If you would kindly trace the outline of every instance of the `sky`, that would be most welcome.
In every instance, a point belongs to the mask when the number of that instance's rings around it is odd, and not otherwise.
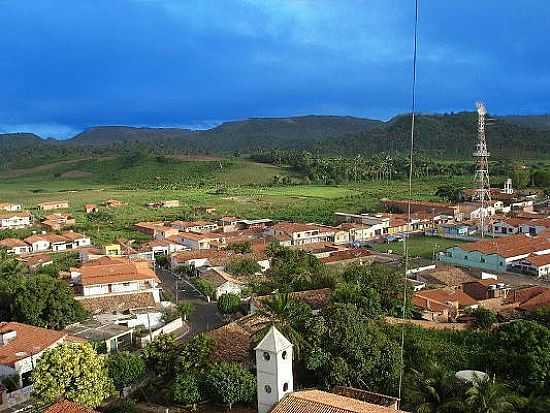
[[[280,117],[311,114],[351,115],[385,120],[410,110],[414,11],[414,0],[0,0],[0,132],[31,131],[45,137],[67,138],[91,126],[102,125],[163,126],[209,128],[223,121],[256,117]],[[492,114],[538,114],[550,112],[550,30],[550,2],[543,0],[420,0],[418,59],[417,110],[421,112],[443,112],[473,110],[475,101],[483,100]]]

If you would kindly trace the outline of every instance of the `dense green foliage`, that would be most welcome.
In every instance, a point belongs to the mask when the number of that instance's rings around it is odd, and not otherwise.
[[[254,375],[236,363],[232,363],[220,362],[212,367],[205,377],[205,384],[209,394],[213,401],[217,402],[231,409],[234,404],[239,402],[246,403],[250,403],[256,398],[256,379]]]
[[[107,366],[109,374],[116,389],[122,392],[124,388],[136,383],[143,375],[145,371],[145,363],[140,355],[135,353],[123,352],[117,352],[108,356],[107,361]]]
[[[39,405],[47,405],[62,398],[79,403],[89,407],[97,407],[104,400],[112,394],[114,390],[113,383],[109,377],[104,356],[98,355],[90,344],[86,343],[80,344],[63,344],[45,351],[42,355],[32,373],[33,397]]]
[[[252,275],[261,271],[261,267],[256,260],[247,258],[237,259],[230,262],[226,268],[227,271],[231,274],[242,276]]]
[[[162,334],[154,338],[152,342],[147,344],[143,350],[143,357],[147,366],[151,371],[160,376],[167,376],[173,374],[176,368],[177,352],[177,344],[174,336],[167,334]]]
[[[217,307],[221,314],[234,314],[240,310],[241,302],[240,296],[236,294],[225,293],[218,297],[217,303]]]

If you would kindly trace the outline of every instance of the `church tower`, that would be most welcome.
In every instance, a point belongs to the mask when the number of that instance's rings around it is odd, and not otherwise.
[[[267,413],[287,394],[293,392],[292,350],[292,343],[288,340],[273,326],[255,349],[256,355],[258,413]]]

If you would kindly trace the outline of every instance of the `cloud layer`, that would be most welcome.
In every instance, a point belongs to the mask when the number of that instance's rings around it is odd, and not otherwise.
[[[385,118],[409,110],[414,2],[410,0],[116,0],[0,0],[0,51],[0,91],[0,129],[12,131],[28,124],[60,137],[69,135],[72,131],[99,124],[172,125],[209,125],[210,120],[317,113]],[[426,112],[470,109],[478,98],[486,101],[491,113],[549,113],[550,57],[546,51],[549,37],[546,26],[550,18],[550,4],[541,1],[505,2],[498,0],[462,0],[458,2],[421,1],[418,77],[418,109]]]

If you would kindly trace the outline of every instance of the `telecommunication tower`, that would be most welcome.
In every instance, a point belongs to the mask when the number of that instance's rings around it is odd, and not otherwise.
[[[479,201],[481,206],[479,218],[479,222],[481,238],[484,238],[486,230],[486,218],[490,215],[487,208],[491,201],[490,184],[488,165],[488,159],[490,155],[487,149],[485,131],[487,110],[483,103],[477,101],[476,105],[478,114],[478,141],[473,155],[476,165],[475,177],[474,178],[475,184],[474,201]]]

